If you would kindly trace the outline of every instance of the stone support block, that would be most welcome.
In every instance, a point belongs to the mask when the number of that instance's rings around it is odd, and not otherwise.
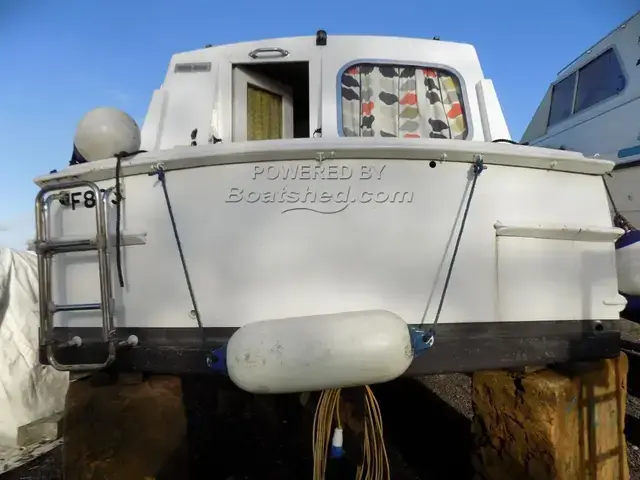
[[[479,474],[488,480],[629,480],[624,430],[628,360],[622,353],[619,358],[604,360],[588,365],[579,372],[567,373],[546,369],[530,373],[518,373],[503,371],[476,372],[473,377],[473,401],[474,417],[473,430],[475,442],[474,463]]]

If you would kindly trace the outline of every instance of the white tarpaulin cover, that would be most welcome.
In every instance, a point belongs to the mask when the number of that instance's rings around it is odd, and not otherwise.
[[[18,427],[62,411],[69,382],[67,373],[57,371],[50,367],[40,365],[38,359],[38,285],[37,258],[35,254],[0,247],[0,445],[15,445]]]

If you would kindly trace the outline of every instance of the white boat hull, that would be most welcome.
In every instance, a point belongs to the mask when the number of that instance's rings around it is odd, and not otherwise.
[[[612,171],[611,174],[605,177],[616,206],[620,213],[633,225],[637,228],[640,228],[640,195],[638,191],[638,185],[640,185],[640,165],[634,166],[627,166],[622,164]]]
[[[605,178],[616,207],[621,215],[634,227],[640,227],[640,197],[637,193],[637,186],[640,182],[640,166],[627,165],[621,164]],[[632,231],[620,237],[616,243],[616,260],[618,275],[619,291],[626,295],[634,297],[640,296],[640,246],[638,233]],[[612,207],[611,214],[615,214]]]
[[[618,279],[619,289],[621,293],[632,296],[640,296],[640,231],[633,231],[627,233],[616,242],[616,258],[618,273]]]
[[[392,162],[365,160],[333,161],[358,173],[364,167],[385,171],[382,180],[298,181],[251,179],[257,164],[224,165],[167,172],[167,185],[204,327],[237,327],[259,320],[374,309],[393,311],[412,324],[433,321],[469,187],[469,163],[443,163],[432,169],[427,162],[396,159]],[[617,308],[606,304],[617,292],[612,236],[605,241],[577,240],[523,236],[497,236],[495,224],[565,226],[567,217],[577,226],[606,225],[610,222],[600,177],[490,165],[479,180],[447,295],[442,322],[527,321],[616,318]],[[117,288],[115,257],[111,257],[116,306],[115,324],[119,327],[191,327],[196,324],[161,186],[155,177],[140,175],[125,178],[122,235],[144,239],[144,244],[123,247],[122,261],[126,288]],[[321,211],[349,207],[336,215],[284,209],[302,207],[301,203],[226,202],[231,187],[253,192],[306,191],[307,186],[317,192],[396,192],[413,192],[412,203],[306,204]],[[56,258],[55,303],[82,303],[100,299],[95,253],[72,253]],[[58,208],[52,208],[53,236],[87,236],[94,232],[93,210]],[[57,313],[56,326],[99,326],[99,313]],[[313,160],[288,163],[313,167]],[[112,181],[99,183],[102,188],[114,186]],[[110,226],[114,228],[116,211],[112,211]]]
[[[239,154],[234,162],[210,156],[199,168],[166,169],[166,183],[203,327],[212,338],[229,338],[235,329],[256,321],[383,309],[401,317],[407,324],[428,327],[435,319],[471,184],[474,154],[462,152],[442,162],[429,147],[414,151],[364,149],[359,140],[327,146],[327,159],[319,164],[312,149],[293,160],[294,153]],[[616,320],[625,303],[618,293],[614,241],[623,231],[612,227],[600,175],[509,166],[509,157],[486,154],[484,172],[479,176],[439,320],[439,331],[449,331],[448,341],[458,342],[472,331],[480,339],[509,326],[509,335],[519,337],[529,322],[531,336],[545,329],[534,325],[568,322],[566,327],[581,336],[585,327],[576,323]],[[124,336],[136,330],[142,348],[153,331],[156,344],[197,343],[201,335],[185,279],[161,184],[149,174],[153,158],[146,165],[132,161],[124,167],[121,233],[124,288],[118,287],[115,250],[111,255],[115,328]],[[53,262],[53,299],[58,305],[98,301],[100,293],[95,252],[58,255]],[[52,237],[87,237],[94,233],[94,209],[84,207],[80,189],[73,209],[54,202],[51,211]],[[99,332],[100,312],[60,312],[54,316],[56,331],[66,337],[87,328]],[[316,172],[316,179],[291,179],[292,170]],[[87,167],[86,177],[111,175],[93,165]],[[115,206],[110,205],[109,230],[115,236]],[[115,180],[96,180],[101,188],[113,188]],[[277,195],[282,191],[299,193],[298,200]],[[458,142],[470,150],[476,142]]]

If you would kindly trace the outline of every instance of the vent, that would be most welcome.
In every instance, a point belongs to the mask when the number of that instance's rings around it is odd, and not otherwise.
[[[199,63],[180,63],[175,65],[174,73],[186,73],[211,72],[211,62],[201,62]]]

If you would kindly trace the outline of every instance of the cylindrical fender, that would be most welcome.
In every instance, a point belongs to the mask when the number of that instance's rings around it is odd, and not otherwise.
[[[232,335],[226,347],[226,366],[230,378],[240,388],[252,393],[291,393],[381,383],[397,378],[405,372],[413,360],[413,351],[408,323],[390,311],[373,311],[361,311],[261,321],[245,325]]]

